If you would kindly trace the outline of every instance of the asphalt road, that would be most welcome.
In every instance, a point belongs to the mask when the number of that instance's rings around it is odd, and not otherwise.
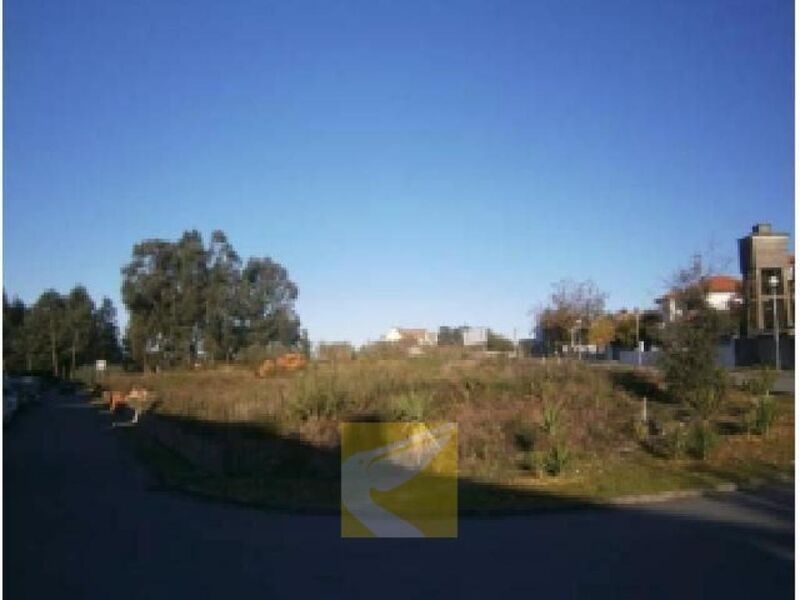
[[[111,419],[76,398],[53,397],[13,422],[4,435],[4,591],[7,598],[315,598],[476,597],[607,598],[789,598],[793,593],[794,485],[775,486],[757,493],[738,493],[643,507],[579,510],[511,517],[462,519],[457,540],[342,540],[336,517],[276,514],[203,502],[150,488],[147,476],[111,424]]]

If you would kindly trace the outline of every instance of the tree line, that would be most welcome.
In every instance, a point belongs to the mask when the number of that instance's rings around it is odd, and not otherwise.
[[[250,257],[244,262],[221,230],[214,231],[207,246],[198,230],[185,231],[177,242],[158,239],[145,240],[133,246],[131,261],[122,268],[122,297],[130,317],[127,332],[127,342],[132,359],[146,369],[181,365],[190,366],[201,360],[213,362],[219,360],[228,361],[255,348],[278,346],[297,348],[308,346],[307,336],[293,307],[299,291],[283,266],[267,257]]]
[[[69,377],[79,366],[101,358],[111,362],[119,362],[122,357],[116,320],[116,310],[111,300],[104,297],[97,306],[83,285],[77,285],[65,296],[52,289],[47,290],[29,307],[19,297],[9,301],[4,291],[3,298],[3,350],[4,370],[11,373],[32,372],[51,373],[55,376]]]

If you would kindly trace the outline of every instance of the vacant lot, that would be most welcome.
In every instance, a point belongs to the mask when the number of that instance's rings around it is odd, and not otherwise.
[[[303,508],[338,508],[338,422],[346,420],[425,421],[456,421],[459,427],[460,504],[465,509],[539,506],[690,487],[711,487],[723,482],[742,482],[792,472],[794,427],[793,396],[776,396],[770,400],[775,415],[765,417],[754,394],[732,387],[721,410],[712,418],[712,438],[695,436],[695,417],[679,399],[668,397],[656,372],[596,366],[570,361],[544,363],[530,359],[477,359],[448,354],[414,358],[365,358],[337,364],[313,363],[302,372],[259,380],[250,370],[234,368],[154,374],[109,374],[105,387],[123,392],[139,386],[154,391],[157,399],[131,438],[165,485],[254,504]],[[643,420],[644,397],[647,401],[647,421]]]

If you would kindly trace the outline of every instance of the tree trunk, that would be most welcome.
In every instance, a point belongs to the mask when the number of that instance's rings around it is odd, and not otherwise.
[[[71,372],[74,373],[76,368],[76,348],[78,336],[77,331],[73,335],[72,351],[71,356]]]
[[[51,315],[50,323],[51,351],[51,356],[54,376],[58,378],[58,365],[56,349],[55,326]]]

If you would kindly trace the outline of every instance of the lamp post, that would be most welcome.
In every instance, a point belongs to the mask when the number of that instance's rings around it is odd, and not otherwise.
[[[773,324],[775,347],[775,366],[776,370],[780,371],[779,340],[779,322],[777,310],[777,290],[779,282],[779,278],[775,275],[771,275],[768,280],[768,284],[772,292],[773,306]]]
[[[636,340],[635,340],[637,355],[637,362],[638,366],[641,366],[642,362],[641,350],[639,342],[639,310],[637,306],[634,310],[635,318],[635,327]]]

